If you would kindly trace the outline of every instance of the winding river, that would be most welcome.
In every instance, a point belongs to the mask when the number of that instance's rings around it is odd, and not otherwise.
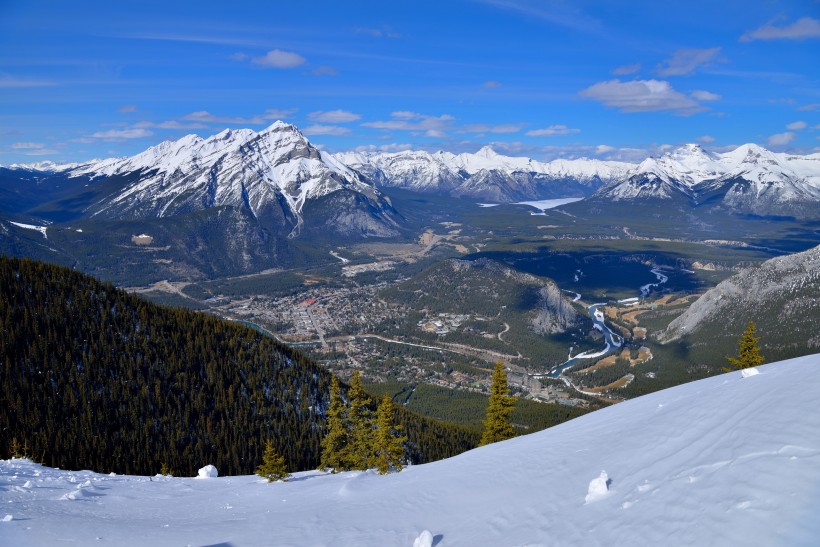
[[[568,360],[555,367],[545,375],[534,375],[538,377],[560,378],[564,371],[568,370],[578,364],[580,360],[601,357],[622,346],[624,342],[623,338],[617,334],[606,324],[604,314],[601,310],[607,303],[597,303],[586,307],[593,322],[593,327],[598,330],[604,335],[605,347],[599,351],[591,350],[577,354],[574,357],[570,355]],[[669,278],[656,266],[649,271],[657,277],[657,282],[644,285],[640,287],[640,297],[647,297],[651,292],[667,282]],[[574,293],[576,295],[573,301],[578,301],[581,297],[580,293]],[[573,291],[565,291],[573,293]]]

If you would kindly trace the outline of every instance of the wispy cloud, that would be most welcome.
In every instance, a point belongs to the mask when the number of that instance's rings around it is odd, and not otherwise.
[[[599,82],[579,92],[580,96],[598,101],[607,106],[617,108],[622,112],[646,112],[670,110],[682,115],[690,115],[705,109],[702,105],[695,100],[675,90],[668,81],[656,80],[638,80],[627,82],[617,80]]]
[[[481,3],[505,10],[514,12],[560,26],[585,32],[592,32],[599,31],[602,26],[600,21],[582,12],[574,3],[561,0],[553,0],[547,3],[524,0],[477,0]]]
[[[120,106],[117,110],[117,112],[122,113],[134,113],[138,111],[138,109],[136,105],[128,104],[130,105],[124,105]]]
[[[339,74],[338,70],[331,66],[324,65],[313,69],[312,74],[318,76],[336,76]]]
[[[350,134],[351,130],[346,127],[331,125],[314,124],[303,128],[303,133],[311,135],[322,135],[341,136]]]
[[[502,87],[502,84],[497,81],[493,80],[488,80],[490,81],[485,81],[482,85],[483,87],[493,89]]]
[[[7,74],[0,74],[0,88],[17,88],[40,87],[56,86],[56,83],[52,81],[18,77]]]
[[[595,154],[597,155],[601,155],[609,153],[614,151],[617,149],[614,147],[609,145],[601,144],[602,145],[597,145],[595,148]]]
[[[143,128],[129,128],[131,129],[115,130],[111,130],[93,133],[91,136],[94,138],[115,141],[148,137],[153,135],[153,132]]]
[[[142,121],[134,123],[132,127],[139,128],[154,128],[172,130],[181,130],[198,129],[208,127],[204,123],[194,122],[187,123],[174,120],[170,120],[168,121],[158,122]]]
[[[820,110],[820,103],[814,103],[810,104],[804,105],[798,108],[797,110],[802,111],[811,111]]]
[[[396,111],[390,114],[392,119],[381,121],[367,122],[362,124],[363,126],[383,130],[393,130],[417,132],[430,137],[440,138],[445,135],[445,131],[449,129],[455,119],[452,115],[445,114],[438,116],[431,116],[409,111]]]
[[[262,125],[280,119],[285,119],[293,115],[296,111],[292,109],[287,109],[283,110],[277,109],[267,109],[263,114],[259,114],[248,118],[244,117],[221,116],[215,115],[207,111],[197,111],[184,116],[180,119],[187,121],[209,124],[217,123],[222,124],[233,124]]]
[[[271,68],[288,69],[297,67],[305,63],[306,59],[297,53],[276,49],[269,51],[266,55],[259,57],[252,58],[252,63],[262,66]]]
[[[662,76],[673,76],[688,75],[694,73],[698,67],[714,60],[720,52],[722,48],[717,47],[705,49],[679,49],[671,57],[658,66],[658,73]]]
[[[697,141],[703,144],[710,144],[714,143],[716,139],[713,136],[709,135],[704,135],[696,138]]]
[[[792,131],[798,131],[806,128],[808,124],[804,121],[796,121],[786,125],[786,128]]]
[[[718,94],[707,91],[701,90],[696,90],[691,93],[691,95],[693,98],[699,101],[707,102],[719,100],[722,97]]]
[[[772,146],[784,146],[790,143],[796,138],[796,134],[793,132],[785,132],[771,135],[767,140],[768,144]]]
[[[499,124],[495,125],[485,124],[466,124],[458,131],[462,133],[487,133],[504,134],[515,133],[523,129],[524,125],[520,123],[518,124]]]
[[[41,143],[29,142],[18,142],[12,144],[10,148],[17,150],[26,150],[41,149],[45,148],[45,145]]]
[[[308,114],[308,119],[315,122],[332,123],[330,124],[339,123],[347,123],[359,120],[362,116],[351,112],[338,109],[340,110],[322,111],[315,111]]]
[[[783,26],[777,26],[772,22],[766,24],[752,31],[744,33],[740,38],[740,42],[748,42],[756,40],[774,40],[778,39],[795,40],[800,40],[814,38],[820,38],[820,20],[809,17],[804,17],[789,25]]]
[[[394,31],[389,27],[376,28],[360,27],[355,29],[356,34],[362,34],[370,36],[377,38],[386,38],[395,39],[402,38],[400,34]]]
[[[614,75],[626,75],[633,74],[637,72],[641,69],[641,64],[628,64],[630,65],[625,65],[617,67],[610,72]]]
[[[532,137],[566,135],[580,133],[580,129],[575,128],[571,128],[565,125],[552,125],[546,128],[528,131],[524,134]]]

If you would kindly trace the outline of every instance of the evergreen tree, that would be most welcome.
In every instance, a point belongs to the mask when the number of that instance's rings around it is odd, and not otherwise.
[[[739,348],[737,357],[727,357],[727,359],[734,369],[740,369],[756,367],[763,363],[764,358],[760,353],[758,345],[760,337],[755,337],[756,327],[754,322],[750,321],[739,341]],[[723,368],[727,373],[733,369],[727,368]]]
[[[341,397],[339,380],[334,376],[331,381],[330,402],[326,415],[326,425],[327,431],[321,442],[321,448],[320,469],[330,469],[336,471],[348,469],[347,447],[349,440],[348,423],[346,409]]]
[[[350,469],[365,470],[373,464],[373,443],[374,437],[372,413],[369,406],[371,402],[363,388],[359,371],[355,370],[348,393],[350,403],[349,414],[350,439],[346,449],[349,459]]]
[[[385,474],[392,468],[398,471],[402,470],[405,450],[404,444],[407,440],[406,436],[400,435],[401,426],[394,425],[394,409],[392,400],[388,397],[384,397],[377,410],[377,414],[374,447],[374,454],[375,464],[380,474]]]
[[[284,457],[276,451],[271,440],[267,440],[265,446],[263,457],[263,462],[256,470],[256,474],[266,479],[270,482],[281,480],[285,482],[290,475],[287,470]]]
[[[491,391],[487,413],[484,423],[484,430],[479,445],[482,446],[511,438],[515,435],[509,419],[514,407],[514,398],[510,397],[506,373],[503,363],[498,362],[493,373]]]

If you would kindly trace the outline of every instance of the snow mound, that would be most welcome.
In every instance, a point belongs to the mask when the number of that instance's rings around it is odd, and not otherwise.
[[[414,540],[413,547],[432,547],[433,539],[432,533],[429,530],[425,530]]]
[[[3,517],[2,522],[10,522],[13,520],[13,516],[11,514],[7,514]]]
[[[743,378],[751,377],[752,376],[759,375],[760,373],[756,367],[752,368],[747,368],[742,370],[741,373]]]
[[[611,482],[606,471],[601,471],[600,476],[590,481],[588,488],[588,492],[585,498],[585,503],[590,503],[601,500],[609,494],[609,486]]]
[[[196,478],[200,479],[213,478],[218,477],[218,471],[216,467],[212,464],[208,464],[198,470],[198,475]]]

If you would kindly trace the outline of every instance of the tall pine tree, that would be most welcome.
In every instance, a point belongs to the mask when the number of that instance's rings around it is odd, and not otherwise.
[[[404,444],[407,440],[406,436],[401,435],[401,426],[394,425],[394,409],[392,400],[388,397],[384,397],[377,410],[375,437],[373,448],[375,464],[379,474],[386,474],[391,468],[400,471],[403,467],[405,450]]]
[[[756,324],[751,320],[740,339],[738,353],[737,357],[727,357],[727,359],[734,369],[740,369],[756,367],[763,363],[764,358],[760,353],[758,345],[760,338],[755,336],[756,330]],[[728,372],[733,369],[725,368],[724,370]]]
[[[340,385],[338,379],[334,376],[331,383],[330,396],[330,403],[326,415],[326,423],[327,431],[321,442],[320,468],[336,471],[344,470],[350,468],[347,456],[347,447],[349,439],[347,411],[341,397]]]
[[[363,388],[359,371],[355,371],[348,392],[350,404],[348,413],[350,425],[350,438],[346,451],[349,456],[350,469],[365,470],[369,468],[373,462],[373,439],[374,435],[372,413],[369,406],[371,402]]]
[[[510,416],[514,407],[514,398],[510,397],[506,373],[503,363],[498,362],[493,373],[491,391],[487,413],[484,423],[484,430],[479,445],[481,446],[512,438],[515,434],[510,421]]]

